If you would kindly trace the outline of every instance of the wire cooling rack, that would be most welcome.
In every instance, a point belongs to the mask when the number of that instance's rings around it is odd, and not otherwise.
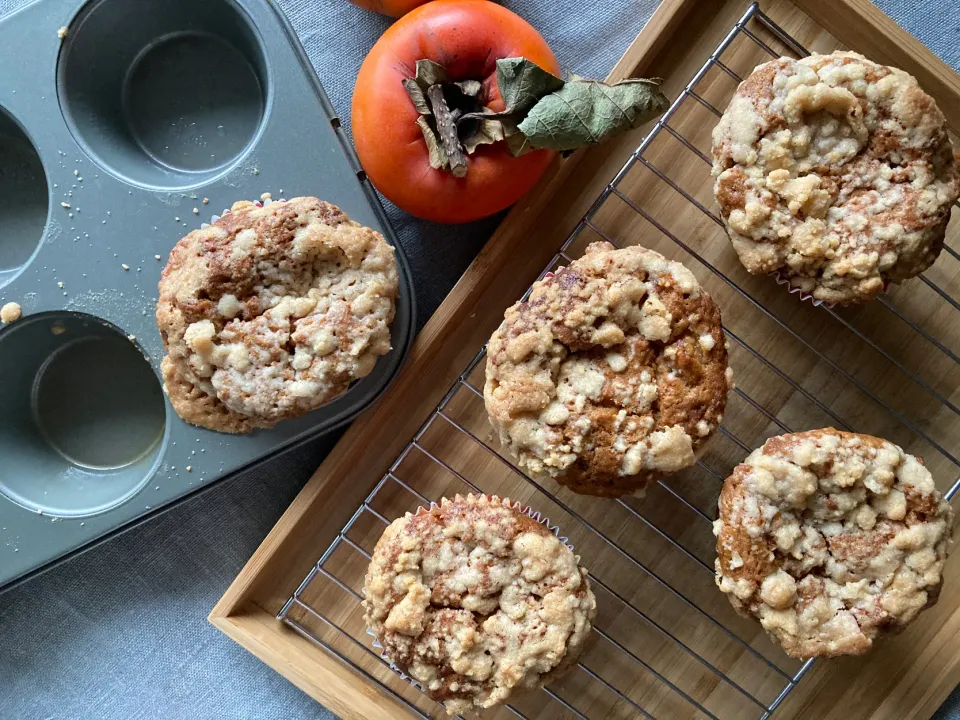
[[[729,451],[700,459],[692,482],[660,481],[649,504],[630,498],[588,504],[547,483],[525,477],[500,450],[482,420],[482,349],[325,552],[277,618],[377,685],[421,718],[440,717],[445,711],[381,659],[362,623],[362,571],[383,528],[404,512],[458,492],[501,492],[541,510],[571,536],[590,571],[600,610],[591,649],[567,678],[491,714],[495,717],[545,718],[566,717],[769,717],[814,663],[789,660],[752,624],[737,618],[713,584],[711,525],[724,472],[754,447],[728,420],[718,430]],[[889,423],[914,440],[952,473],[960,463],[947,447],[960,447],[930,431],[936,413],[960,414],[941,381],[902,362],[858,320],[824,304],[815,312],[901,372],[911,392],[925,394],[927,409],[918,417],[889,400],[889,394],[871,387],[833,353],[825,351],[759,300],[745,284],[710,262],[702,248],[683,238],[626,189],[638,167],[689,202],[689,212],[723,226],[719,216],[651,157],[653,144],[666,135],[700,160],[701,175],[709,176],[711,162],[705,151],[680,130],[680,115],[692,103],[719,118],[721,99],[710,100],[699,88],[709,74],[720,72],[732,81],[729,93],[743,77],[725,60],[741,42],[772,56],[809,54],[806,49],[753,4],[749,7],[599,197],[541,275],[571,261],[590,238],[623,244],[602,229],[600,218],[611,200],[619,203],[619,212],[637,213],[680,253],[678,259],[699,264],[727,294],[805,352],[813,353],[828,377],[815,389],[767,357],[770,353],[724,323],[728,342],[753,374],[775,381],[807,408],[803,414],[784,405],[774,409],[739,385],[730,400],[773,434],[829,424],[846,429],[863,426],[859,417],[847,422],[830,378],[873,402]],[[916,344],[956,368],[960,361],[954,349],[890,295],[877,300]],[[960,304],[936,280],[924,275],[918,279],[949,312],[960,312]],[[454,461],[446,456],[452,442],[471,446],[470,462]],[[666,565],[639,545],[657,545],[673,557]],[[960,262],[957,251],[947,246],[940,262]],[[595,569],[590,557],[601,553],[612,559]],[[951,499],[960,485],[959,479],[945,494]]]

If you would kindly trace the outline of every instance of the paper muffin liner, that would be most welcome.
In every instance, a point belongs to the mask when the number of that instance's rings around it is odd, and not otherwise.
[[[215,223],[225,216],[231,214],[231,209],[227,208],[222,211],[219,215],[216,214],[212,215],[209,223],[205,222],[201,224],[200,228],[204,229]],[[254,200],[254,205],[259,208],[267,206],[275,202],[281,203],[286,202],[286,198],[279,198],[275,200],[271,197],[267,197],[267,198],[255,201]]]
[[[495,495],[471,493],[466,496],[459,494],[454,496],[453,500],[463,500],[469,497],[484,498],[491,502],[500,504],[510,507],[527,516],[547,528],[549,532],[558,538],[571,552],[575,552],[574,547],[567,537],[560,534],[559,526],[553,524],[548,517],[535,510],[530,505],[522,505],[519,501],[515,501]],[[373,639],[372,646],[377,652],[379,656],[395,673],[429,697],[431,692],[418,681],[401,670],[392,660],[371,629],[367,626],[366,633]],[[444,498],[439,502],[431,502],[428,507],[421,506],[411,515],[418,516],[439,508]],[[361,591],[362,596],[366,596],[365,586]]]
[[[792,285],[788,279],[783,277],[778,270],[769,274],[778,285],[785,287],[788,293],[796,296],[802,301],[806,301],[811,303],[816,307],[824,306],[828,308],[833,308],[835,303],[824,301],[816,298],[810,293]]]
[[[787,288],[787,292],[798,296],[801,301],[807,301],[811,303],[816,307],[822,306],[831,309],[836,307],[838,303],[817,299],[810,293],[794,286],[792,286],[788,278],[784,278],[779,271],[775,271],[769,274],[777,284]],[[883,295],[889,292],[890,282],[884,282],[883,288],[878,295]]]

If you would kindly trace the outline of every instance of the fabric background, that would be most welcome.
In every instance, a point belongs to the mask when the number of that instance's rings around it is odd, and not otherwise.
[[[327,711],[210,626],[206,620],[208,612],[336,440],[329,436],[228,481],[0,597],[0,719],[162,718],[166,720],[333,718]],[[580,0],[508,0],[503,3],[530,21],[552,45],[564,70],[597,77],[605,75],[645,23],[658,0],[584,2]],[[354,8],[344,0],[274,0],[288,13],[334,105],[348,126],[353,80],[365,54],[390,20]],[[501,216],[460,228],[440,226],[406,217],[394,207],[387,210],[413,266],[422,326],[497,225]],[[960,0],[878,0],[878,5],[955,67],[960,67]],[[26,0],[0,0],[0,16],[27,4]],[[945,707],[942,717],[960,718]]]

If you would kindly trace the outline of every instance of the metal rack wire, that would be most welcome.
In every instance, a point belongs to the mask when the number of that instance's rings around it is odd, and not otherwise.
[[[478,403],[483,394],[470,379],[485,356],[482,349],[324,553],[279,614],[278,619],[365,677],[423,719],[443,712],[424,695],[412,697],[409,682],[387,667],[358,623],[343,619],[357,616],[362,596],[356,581],[339,576],[335,556],[343,551],[370,559],[369,545],[392,519],[377,509],[385,495],[401,493],[415,506],[439,500],[403,477],[401,466],[413,456],[441,470],[459,492],[484,492],[479,478],[449,464],[425,439],[439,426],[462,437],[494,463],[528,483],[535,501],[557,509],[593,541],[663,592],[681,611],[733,645],[750,662],[777,681],[761,692],[731,672],[649,609],[635,603],[611,581],[592,573],[591,583],[617,611],[641,625],[720,689],[743,702],[740,716],[770,717],[813,664],[812,660],[788,669],[715,617],[645,561],[632,554],[624,542],[516,468],[511,461],[457,416],[463,393]],[[735,40],[742,36],[773,57],[781,56],[760,35],[768,33],[790,52],[803,57],[808,51],[752,3],[591,207],[542,274],[572,260],[574,244],[586,229],[617,245],[593,219],[608,198],[616,197],[718,277],[747,303],[820,358],[832,370],[960,469],[960,461],[917,423],[886,402],[858,378],[822,352],[727,275],[715,267],[620,188],[631,169],[641,166],[721,227],[721,219],[645,156],[658,135],[665,132],[704,162],[704,172],[709,173],[710,159],[670,123],[683,103],[695,102],[719,118],[722,112],[698,92],[698,86],[709,71],[718,70],[739,83],[743,79],[721,58]],[[668,672],[644,658],[597,623],[595,640],[608,653],[616,654],[673,699],[691,717],[718,718],[710,703]],[[729,340],[843,429],[853,429],[841,414],[729,328],[724,329]],[[655,711],[626,686],[619,686],[584,659],[576,667],[583,683],[592,683],[627,715],[653,719]],[[957,406],[923,377],[906,366],[837,311],[825,306],[820,309],[891,363],[949,411],[960,416]],[[713,574],[713,567],[623,498],[615,502],[628,519],[666,541],[690,562],[696,572]],[[554,708],[546,716],[590,717],[589,710],[561,688],[544,688],[540,706]],[[960,365],[960,359],[949,347],[911,319],[886,296],[878,301],[934,349]],[[712,523],[710,514],[668,483],[659,482],[659,489],[691,513],[695,523]],[[789,424],[739,387],[735,396],[780,431],[791,432]],[[315,607],[310,598],[321,583],[337,589],[342,599],[333,605]],[[959,312],[960,304],[926,275],[919,280]],[[698,466],[718,487],[726,474],[700,459]],[[746,454],[752,447],[723,425],[719,432]],[[372,524],[367,543],[355,537],[360,526]],[[521,718],[530,717],[522,708],[508,705],[505,712]],[[958,479],[945,495],[951,499],[960,487]],[[952,260],[960,260],[960,254],[948,247],[944,250]]]

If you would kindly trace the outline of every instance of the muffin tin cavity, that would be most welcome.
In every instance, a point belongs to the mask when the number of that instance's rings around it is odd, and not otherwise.
[[[46,176],[37,151],[17,122],[0,108],[0,288],[10,281],[28,261],[41,241],[49,211],[49,194]]]
[[[231,0],[152,0],[145,2],[122,0],[98,0],[88,5],[75,20],[60,55],[58,67],[58,91],[65,118],[77,141],[101,164],[120,178],[142,186],[168,189],[198,186],[227,170],[252,144],[264,119],[268,87],[266,66],[260,42],[247,17]]]
[[[60,516],[88,515],[108,510],[132,496],[145,483],[157,461],[166,425],[166,409],[161,386],[152,368],[133,341],[116,328],[92,316],[79,313],[55,312],[25,317],[0,334],[0,365],[5,373],[0,388],[0,454],[5,459],[0,468],[0,493],[28,509]]]
[[[0,589],[138,519],[276,453],[347,422],[372,403],[396,373],[413,339],[415,310],[409,269],[370,184],[363,180],[339,122],[291,26],[275,3],[262,0],[38,0],[0,20],[0,47],[16,61],[14,71],[0,73],[0,305],[19,303],[23,317],[0,327]],[[155,320],[159,278],[176,242],[239,200],[257,200],[267,193],[278,199],[311,196],[333,203],[361,224],[383,232],[395,247],[400,276],[396,315],[390,329],[390,351],[347,392],[312,413],[243,435],[216,433],[181,421],[164,395],[158,372],[165,348]]]

